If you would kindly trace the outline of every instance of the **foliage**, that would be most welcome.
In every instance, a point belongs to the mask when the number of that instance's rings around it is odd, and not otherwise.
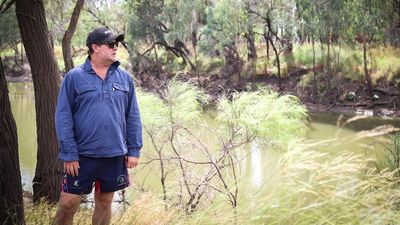
[[[303,134],[306,129],[306,121],[302,120],[307,116],[307,112],[304,106],[301,105],[295,96],[286,95],[280,96],[276,93],[265,90],[257,92],[251,92],[235,93],[232,97],[232,101],[225,97],[221,98],[217,106],[217,119],[221,124],[221,128],[228,139],[234,137],[246,140],[251,140],[257,138],[271,142],[276,142],[280,144],[288,143],[291,140]]]
[[[193,1],[178,0],[148,1],[138,0],[132,2],[129,8],[132,15],[129,27],[129,33],[132,37],[130,45],[133,50],[132,60],[140,61],[140,58],[154,50],[155,56],[157,48],[163,48],[172,53],[177,57],[181,57],[183,63],[186,64],[187,62],[193,67],[191,60],[192,53],[187,46],[190,41],[194,49],[198,38],[197,34],[203,20],[204,15],[204,1],[197,0]],[[134,66],[139,62],[133,62]],[[156,60],[158,60],[158,56],[156,56]]]
[[[173,79],[168,85],[168,89],[162,92],[161,98],[149,93],[145,93],[140,91],[138,93],[139,97],[138,98],[139,104],[141,108],[142,119],[145,127],[155,131],[167,127],[174,125],[176,122],[185,124],[197,121],[199,120],[202,112],[201,104],[207,103],[208,97],[203,91],[187,83],[183,83]]]
[[[248,19],[246,15],[243,1],[237,0],[222,0],[214,2],[216,4],[211,5],[206,8],[205,12],[207,16],[207,25],[203,29],[202,34],[204,34],[207,38],[200,40],[207,43],[211,44],[214,42],[209,42],[210,39],[215,40],[218,47],[218,49],[222,51],[226,47],[235,45],[238,36],[246,31],[246,25]],[[208,50],[207,45],[203,42],[201,46],[207,47],[203,50]]]
[[[391,171],[393,171],[396,176],[400,178],[400,172],[399,174],[400,168],[400,133],[397,133],[390,136],[390,142],[389,144],[385,144],[383,150],[383,155],[382,159],[378,160],[377,163],[377,167],[381,170],[383,170],[387,168]]]
[[[107,27],[118,33],[125,33],[127,28],[128,21],[123,18],[129,18],[127,3],[123,1],[86,1],[85,6],[80,15],[76,30],[72,40],[72,47],[76,49],[86,45],[86,39],[89,31],[97,27]],[[63,36],[68,27],[69,22],[75,3],[74,1],[53,0],[51,1],[45,1],[46,17],[52,39],[56,44],[60,44]]]
[[[373,82],[376,83],[378,79],[386,78],[390,81],[395,81],[400,74],[400,62],[397,56],[400,52],[395,48],[390,46],[382,47],[377,46],[370,49],[369,53],[373,59],[370,67],[372,74]],[[363,77],[363,61],[362,50],[358,47],[346,46],[348,45],[338,46],[334,46],[332,47],[339,49],[340,53],[338,57],[334,60],[338,63],[338,71],[341,77],[346,77],[355,80],[361,80]],[[313,58],[312,54],[312,46],[308,44],[304,44],[302,45],[295,45],[294,56],[296,65],[300,67],[305,65],[309,70],[313,68],[312,62]],[[326,49],[315,48],[316,64],[319,65],[323,64],[323,56],[326,55]]]
[[[163,197],[166,208],[171,205],[179,204],[186,213],[192,213],[199,208],[206,206],[213,201],[215,196],[219,193],[223,194],[231,207],[236,208],[240,199],[239,186],[241,178],[239,163],[241,159],[240,155],[245,151],[247,145],[257,140],[257,143],[284,145],[292,139],[297,137],[305,131],[306,123],[306,109],[292,96],[281,96],[265,90],[253,93],[247,93],[235,94],[230,100],[226,97],[222,97],[217,105],[217,125],[211,127],[201,120],[201,104],[207,102],[207,97],[204,92],[188,83],[184,83],[172,80],[166,90],[160,91],[161,99],[149,93],[138,92],[139,104],[142,110],[143,125],[153,150],[146,154],[149,160],[145,165],[152,163],[152,167],[159,168],[161,176],[160,181],[163,192]]]
[[[14,7],[12,7],[9,11],[5,13],[0,15],[0,22],[1,26],[0,31],[0,49],[3,53],[3,49],[4,49],[10,45],[15,45],[20,42],[20,36],[16,16],[14,11]]]

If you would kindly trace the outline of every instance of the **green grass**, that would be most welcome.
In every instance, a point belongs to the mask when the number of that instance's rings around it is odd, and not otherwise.
[[[400,53],[400,49],[389,46],[387,47],[380,46],[371,48],[368,52],[368,58],[369,62],[368,66],[374,83],[379,79],[386,77],[389,81],[400,77],[400,59],[398,56]],[[340,76],[341,76],[355,80],[364,80],[364,65],[363,54],[361,46],[357,46],[353,48],[345,46],[333,46],[332,53],[332,68],[337,68],[336,70]],[[296,66],[304,66],[308,68],[313,68],[313,61],[312,46],[307,44],[303,45],[296,45],[293,52]],[[322,52],[319,44],[315,44],[316,60],[316,64],[320,64],[326,62],[327,52],[326,46],[324,46],[324,50]]]

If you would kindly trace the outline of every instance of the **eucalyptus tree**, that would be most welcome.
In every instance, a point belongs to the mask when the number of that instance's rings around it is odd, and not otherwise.
[[[0,220],[3,225],[21,224],[25,224],[21,178],[20,166],[19,163],[18,140],[16,124],[12,113],[8,93],[8,89],[1,55],[0,58],[0,119],[0,126],[2,130],[0,133],[0,195]],[[19,40],[19,35],[15,32],[19,30],[11,25],[16,25],[16,19],[15,14],[10,12],[14,9],[15,0],[2,0],[0,7],[0,23],[2,27],[0,30],[0,50]]]
[[[53,43],[57,45],[61,44],[62,38],[69,23],[70,15],[72,15],[72,11],[74,6],[74,2],[72,1],[53,0],[51,1],[44,1],[45,12],[47,24],[49,31],[50,36]]]
[[[349,25],[347,30],[349,35],[361,43],[362,43],[363,55],[364,73],[369,93],[372,98],[373,92],[373,87],[370,70],[368,67],[369,61],[367,52],[368,50],[368,45],[373,43],[373,42],[377,43],[380,41],[384,40],[384,32],[387,24],[385,20],[385,12],[384,10],[386,5],[385,1],[364,0],[358,0],[356,1],[348,1],[346,6],[347,11],[349,15],[349,21],[353,21]]]
[[[184,64],[189,63],[193,70],[195,67],[191,60],[191,53],[186,43],[191,42],[194,51],[196,51],[197,44],[199,37],[199,29],[202,25],[203,21],[204,1],[197,0],[193,1],[181,0],[172,0],[168,1],[162,0],[139,0],[131,2],[131,11],[132,17],[130,23],[130,34],[132,38],[131,46],[139,56],[143,56],[153,51],[158,61],[158,56],[156,51],[157,47],[161,47],[183,60]],[[143,50],[143,44],[150,47]]]
[[[85,41],[88,32],[91,28],[100,26],[105,27],[117,33],[126,33],[128,29],[130,16],[129,12],[130,1],[110,0],[97,0],[93,1],[87,1],[85,4],[83,16],[81,20],[80,26],[81,30],[88,30],[84,34],[83,41]]]
[[[283,51],[291,55],[293,44],[292,43],[296,37],[296,31],[297,27],[295,19],[296,7],[295,2],[291,0],[262,0],[260,1],[250,0],[250,4],[248,5],[247,10],[250,14],[256,15],[262,22],[263,30],[262,34],[267,44],[267,49],[269,48],[269,44],[271,45],[274,53],[277,67],[277,74],[279,81],[279,89],[282,90],[281,80],[282,76],[281,69],[281,60],[280,56]]]
[[[12,48],[14,51],[14,60],[16,64],[21,61],[19,56],[23,51],[19,51],[18,47],[18,43],[20,43],[21,39],[19,34],[18,25],[13,4],[16,1],[3,0],[0,7],[0,51],[1,51],[7,48]]]
[[[71,40],[75,32],[79,18],[80,13],[82,8],[83,8],[85,1],[86,0],[77,0],[72,14],[71,17],[67,30],[66,30],[62,39],[62,44],[63,56],[65,67],[65,72],[67,72],[74,67],[71,50]]]
[[[400,0],[392,0],[387,2],[385,11],[388,12],[385,14],[388,21],[388,25],[389,25],[386,30],[387,34],[386,37],[390,44],[397,46],[397,47],[400,46]]]
[[[348,16],[346,9],[347,0],[339,0],[335,1],[331,0],[326,1],[308,0],[296,0],[298,21],[300,22],[300,36],[305,39],[311,40],[313,52],[313,64],[314,78],[313,80],[315,93],[317,96],[317,83],[316,74],[317,72],[315,54],[315,42],[319,41],[322,54],[322,63],[319,67],[323,68],[321,79],[325,82],[320,87],[324,97],[332,96],[332,81],[334,76],[339,70],[340,52],[341,44],[346,43],[345,35],[344,34],[348,28],[348,25],[351,21]]]
[[[37,161],[35,175],[33,181],[33,200],[36,202],[43,198],[52,202],[57,202],[59,198],[60,178],[62,170],[61,163],[57,160],[58,148],[54,125],[54,116],[58,92],[59,77],[59,73],[52,46],[46,21],[44,6],[42,1],[34,1],[16,0],[16,12],[21,36],[26,52],[27,57],[31,68],[35,94],[36,121],[37,127]]]
[[[2,59],[0,56],[0,119],[0,126],[2,130],[0,133],[0,170],[1,174],[0,179],[0,218],[1,224],[7,225],[20,224],[25,224],[22,192],[21,175],[18,155],[18,141],[16,124],[12,113],[8,94],[8,90],[2,63]]]
[[[234,85],[240,85],[241,73],[244,64],[242,59],[238,52],[237,47],[238,38],[244,33],[246,33],[248,28],[247,26],[249,18],[245,9],[245,2],[238,0],[220,0],[215,2],[206,8],[207,23],[202,32],[206,37],[201,40],[201,45],[207,48],[203,49],[206,50],[211,49],[223,53],[225,61],[225,65],[220,72],[222,78],[227,78],[228,82]]]
[[[299,31],[298,29],[300,43],[304,43],[306,39],[311,42],[312,46],[313,68],[313,80],[314,90],[315,90],[314,94],[317,95],[317,81],[316,58],[315,43],[318,38],[318,33],[319,27],[321,23],[321,19],[318,13],[317,8],[317,0],[296,0],[296,5],[297,11],[296,11],[298,19]]]
[[[347,24],[345,24],[350,22],[346,21],[347,17],[345,9],[345,5],[348,0],[340,0],[336,1],[331,0],[327,1],[315,1],[314,4],[316,4],[317,14],[320,19],[319,30],[319,35],[322,49],[322,44],[326,44],[327,48],[326,63],[326,73],[328,81],[328,88],[327,93],[330,93],[331,82],[334,74],[336,70],[332,72],[332,65],[333,59],[332,57],[334,48],[334,44],[338,44],[339,39],[340,35],[344,32],[344,29],[347,29]]]

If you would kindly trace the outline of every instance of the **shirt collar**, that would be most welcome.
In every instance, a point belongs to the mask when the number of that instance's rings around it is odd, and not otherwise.
[[[93,71],[92,67],[89,57],[87,57],[84,64],[84,69],[88,72],[94,72],[94,69]],[[109,71],[114,71],[118,68],[121,63],[118,60],[114,62],[110,65]]]

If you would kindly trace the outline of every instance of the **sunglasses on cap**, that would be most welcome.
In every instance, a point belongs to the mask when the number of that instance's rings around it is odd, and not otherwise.
[[[102,42],[104,43],[100,43],[100,45],[105,44],[106,45],[111,49],[113,49],[115,46],[118,47],[118,42]]]

